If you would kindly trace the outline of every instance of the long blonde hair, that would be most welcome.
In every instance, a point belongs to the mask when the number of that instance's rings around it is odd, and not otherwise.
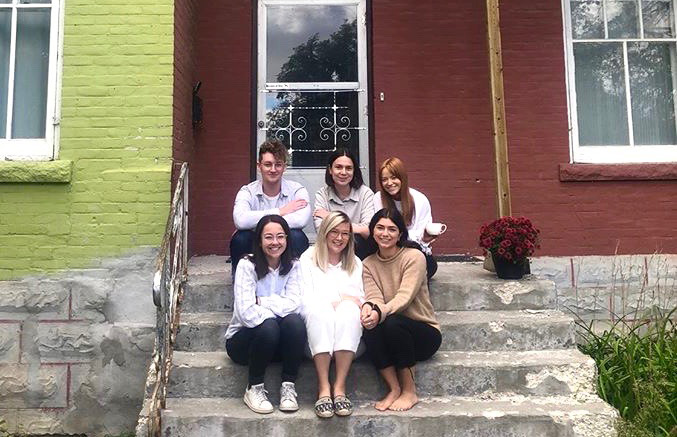
[[[340,211],[335,211],[328,214],[322,221],[317,233],[317,238],[314,251],[312,258],[313,263],[325,273],[328,267],[328,253],[327,240],[329,232],[339,225],[344,223],[348,223],[350,228],[350,235],[348,243],[341,253],[341,258],[342,268],[350,274],[352,274],[356,267],[354,248],[354,239],[352,233],[352,225],[348,216],[344,213]]]
[[[400,190],[401,213],[407,226],[411,225],[415,212],[415,205],[409,189],[407,172],[403,162],[398,157],[392,157],[385,160],[381,165],[379,169],[379,182],[381,198],[383,207],[389,209],[396,209],[395,200],[384,188],[382,183],[383,171],[386,170],[393,176],[399,179],[401,183]]]

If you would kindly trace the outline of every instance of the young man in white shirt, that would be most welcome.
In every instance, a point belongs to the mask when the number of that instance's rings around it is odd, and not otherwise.
[[[230,243],[230,249],[233,278],[240,258],[246,254],[251,253],[254,235],[253,231],[259,221],[263,216],[271,214],[280,214],[286,221],[291,229],[290,242],[293,256],[297,258],[308,248],[309,242],[307,237],[301,229],[309,223],[311,216],[308,191],[301,184],[282,178],[287,164],[287,151],[283,143],[277,140],[270,140],[264,142],[259,149],[257,168],[262,178],[243,186],[237,194],[233,210],[233,218],[236,229]]]

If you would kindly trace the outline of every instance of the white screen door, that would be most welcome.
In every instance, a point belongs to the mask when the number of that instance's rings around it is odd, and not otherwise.
[[[265,139],[279,139],[287,146],[292,161],[284,176],[307,187],[313,203],[315,192],[324,185],[325,166],[329,155],[338,147],[350,148],[357,157],[366,183],[368,183],[368,116],[366,30],[366,15],[365,0],[258,0],[257,148]],[[305,230],[312,233],[312,224]]]

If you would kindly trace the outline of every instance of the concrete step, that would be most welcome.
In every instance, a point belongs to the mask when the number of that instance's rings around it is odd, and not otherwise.
[[[560,312],[552,310],[523,310],[521,311],[472,311],[438,312],[437,316],[442,328],[442,350],[482,351],[503,350],[534,350],[571,348],[575,346],[574,324],[572,318]],[[216,351],[225,349],[225,332],[232,313],[218,312],[214,313],[182,313],[180,331],[177,337],[176,349],[186,351]]]
[[[440,351],[430,360],[419,363],[416,368],[416,377],[418,393],[423,396],[470,396],[487,392],[532,395],[552,395],[573,396],[579,399],[587,399],[595,396],[595,366],[593,360],[574,349],[530,352],[458,352]],[[241,398],[245,390],[247,381],[247,367],[233,363],[225,352],[174,352],[169,392],[172,397],[210,397]],[[348,394],[353,400],[370,400],[385,393],[385,388],[378,373],[366,358],[362,357],[353,363],[347,382]],[[297,390],[300,400],[310,403],[316,399],[317,382],[313,362],[309,359],[303,362],[297,382]],[[275,363],[267,371],[266,386],[273,398],[279,397],[281,365]]]
[[[533,437],[537,436],[560,437],[605,437],[615,435],[613,425],[616,415],[613,409],[601,401],[584,403],[556,398],[526,398],[515,396],[501,399],[471,398],[424,398],[412,410],[404,412],[379,412],[374,409],[371,402],[357,403],[352,416],[327,419],[317,419],[310,404],[303,404],[298,412],[289,414],[276,411],[268,415],[261,415],[251,412],[240,399],[194,399],[167,399],[167,407],[162,413],[162,437],[203,437],[304,436],[416,437],[431,436],[462,437]]]
[[[553,281],[542,280],[530,275],[519,281],[509,281],[498,279],[495,274],[483,270],[480,263],[439,263],[438,271],[431,283],[431,300],[436,309],[442,311],[486,310],[550,309],[556,307],[556,290]],[[232,310],[233,299],[230,272],[230,266],[225,257],[208,256],[192,258],[189,264],[189,277],[182,307],[185,312],[208,312]]]

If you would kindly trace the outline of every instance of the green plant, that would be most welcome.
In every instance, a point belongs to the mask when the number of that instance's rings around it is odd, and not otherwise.
[[[2,418],[0,418],[0,437],[9,437],[8,426],[7,422]]]
[[[618,409],[623,420],[619,430],[619,437],[668,436],[677,436],[677,331],[673,318],[677,313],[677,308],[666,315],[657,313],[653,317],[639,321],[630,322],[624,317],[619,318],[612,326],[601,333],[596,332],[593,323],[586,323],[579,319],[577,323],[581,329],[582,343],[579,347],[581,351],[589,355],[596,361],[598,369],[598,392],[602,398]]]

